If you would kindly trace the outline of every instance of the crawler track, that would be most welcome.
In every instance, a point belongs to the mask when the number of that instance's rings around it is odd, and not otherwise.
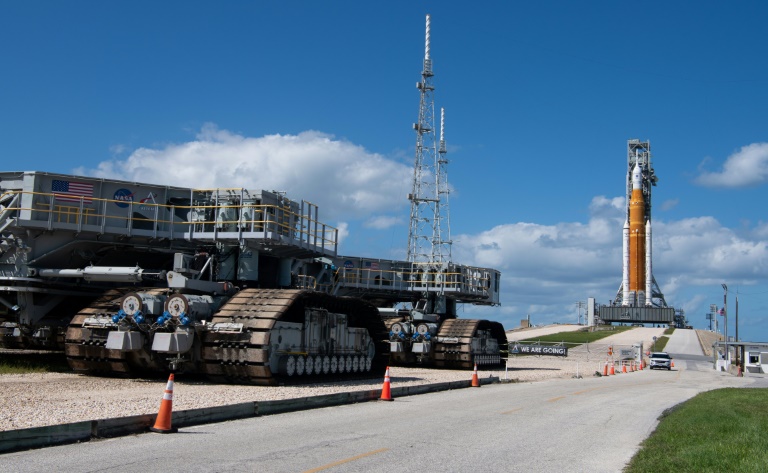
[[[110,290],[74,316],[67,329],[65,337],[65,353],[69,366],[75,371],[87,374],[129,376],[134,373],[129,362],[130,352],[123,352],[116,350],[107,350],[105,347],[110,330],[106,328],[92,328],[84,327],[85,319],[99,315],[111,315],[117,312],[121,298],[130,292],[137,291],[135,287]],[[167,290],[154,288],[140,291],[158,294]]]
[[[438,340],[452,339],[451,343],[438,341],[435,345],[435,366],[456,369],[473,369],[475,362],[479,365],[494,366],[501,363],[500,356],[492,355],[475,355],[472,351],[472,338],[476,336],[478,330],[487,330],[491,332],[491,336],[497,340],[500,352],[505,352],[507,348],[507,341],[505,332],[502,324],[488,320],[466,319],[455,318],[444,321],[438,332]]]
[[[508,350],[508,344],[503,325],[497,322],[486,320],[452,318],[444,321],[439,328],[437,335],[437,340],[444,340],[435,342],[433,357],[425,362],[426,358],[419,360],[412,354],[405,362],[402,358],[396,363],[407,366],[432,363],[435,367],[451,369],[473,369],[475,362],[480,366],[489,367],[503,364],[502,358]],[[473,353],[472,340],[478,336],[478,330],[490,331],[491,338],[496,339],[500,351],[493,355]],[[402,323],[406,319],[402,317],[390,317],[385,319],[385,324],[389,330],[394,323]]]
[[[199,371],[214,382],[245,384],[272,385],[289,382],[304,382],[339,378],[383,376],[388,354],[387,330],[375,307],[359,299],[331,296],[324,293],[302,290],[246,289],[239,292],[223,305],[209,324],[243,324],[242,332],[220,331],[200,331],[201,342],[194,345],[193,363],[187,366],[187,372]],[[299,376],[284,380],[270,372],[270,332],[278,321],[303,323],[306,308],[323,308],[330,312],[347,314],[349,327],[365,328],[373,339],[376,350],[370,371],[335,375]],[[109,333],[114,327],[88,327],[85,323],[89,317],[110,316],[117,312],[121,299],[129,292],[160,294],[167,290],[158,288],[138,290],[133,287],[110,291],[76,314],[66,331],[65,352],[68,363],[73,370],[92,375],[112,375],[127,377],[160,372],[166,369],[147,350],[136,352],[105,349]]]
[[[273,385],[289,381],[273,374],[269,366],[270,331],[278,320],[301,323],[304,319],[304,309],[309,307],[324,308],[331,312],[349,314],[349,327],[366,328],[377,346],[371,370],[366,376],[382,376],[386,365],[387,332],[376,308],[360,299],[330,296],[324,293],[300,290],[254,289],[244,289],[237,294],[224,305],[214,317],[211,323],[244,323],[243,333],[205,332],[202,338],[202,370],[212,381],[264,385]],[[292,379],[305,382],[310,379],[306,376]],[[327,379],[327,377],[314,376],[318,379]]]

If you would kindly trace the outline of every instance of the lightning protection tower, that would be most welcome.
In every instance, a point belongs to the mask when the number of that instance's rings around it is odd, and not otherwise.
[[[432,64],[430,56],[430,16],[426,15],[426,28],[425,54],[422,75],[422,81],[417,83],[420,94],[420,101],[418,122],[413,125],[417,136],[412,191],[408,197],[411,204],[409,236],[407,258],[414,272],[419,271],[434,276],[438,272],[446,269],[451,260],[451,249],[448,200],[449,192],[446,170],[447,166],[444,132],[444,110],[441,110],[441,131],[439,149],[435,134],[434,91]]]

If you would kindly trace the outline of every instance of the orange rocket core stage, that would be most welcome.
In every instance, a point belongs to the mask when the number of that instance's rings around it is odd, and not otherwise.
[[[629,290],[638,292],[645,290],[646,284],[646,231],[645,204],[641,186],[634,185],[632,191],[629,212]]]

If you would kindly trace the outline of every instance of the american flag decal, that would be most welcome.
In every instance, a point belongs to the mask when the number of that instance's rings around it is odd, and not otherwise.
[[[88,204],[92,203],[93,189],[93,184],[63,180],[52,180],[52,191],[55,195],[57,201],[74,202],[80,202],[82,196],[83,203]]]

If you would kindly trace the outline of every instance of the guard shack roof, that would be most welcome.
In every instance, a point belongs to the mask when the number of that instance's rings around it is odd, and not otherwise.
[[[723,341],[717,341],[712,345],[715,347],[743,347],[747,351],[768,351],[768,342],[735,341],[731,341],[727,342]],[[754,350],[750,350],[750,348],[754,348]]]

